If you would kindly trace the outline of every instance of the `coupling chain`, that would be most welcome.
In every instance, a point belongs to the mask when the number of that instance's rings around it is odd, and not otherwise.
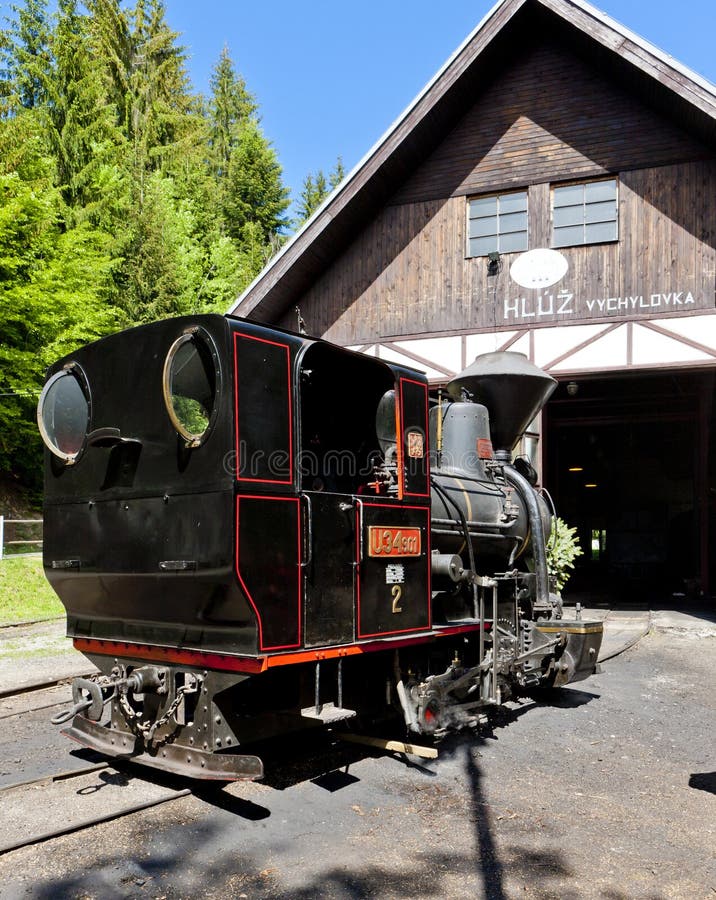
[[[188,688],[184,685],[176,690],[175,698],[161,717],[153,722],[140,722],[141,714],[135,711],[128,702],[127,694],[120,692],[118,696],[119,705],[126,720],[131,729],[147,743],[151,742],[156,731],[168,722],[175,714]],[[170,736],[166,735],[164,741]],[[179,724],[175,718],[175,724]]]

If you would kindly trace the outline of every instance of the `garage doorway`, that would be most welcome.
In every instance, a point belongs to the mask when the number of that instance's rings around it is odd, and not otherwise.
[[[577,376],[562,380],[545,410],[543,451],[545,483],[553,497],[559,515],[577,530],[584,555],[579,558],[566,595],[583,594],[591,601],[652,602],[675,601],[678,606],[707,601],[713,585],[716,491],[714,392],[714,369],[697,371],[673,370],[657,374],[631,373],[611,377]]]

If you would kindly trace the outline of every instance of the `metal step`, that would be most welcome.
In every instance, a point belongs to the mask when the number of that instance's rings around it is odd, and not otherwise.
[[[308,718],[319,720],[327,724],[349,719],[356,716],[356,711],[342,707],[337,707],[332,701],[321,705],[317,709],[314,705],[301,710],[301,716]]]

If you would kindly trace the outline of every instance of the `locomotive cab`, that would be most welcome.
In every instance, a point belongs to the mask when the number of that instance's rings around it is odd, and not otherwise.
[[[300,360],[300,474],[303,503],[310,526],[306,531],[305,588],[305,646],[316,647],[429,628],[429,586],[428,525],[425,451],[421,454],[423,507],[401,501],[414,486],[415,476],[408,470],[399,477],[396,467],[389,473],[379,439],[376,413],[385,395],[395,391],[396,372],[379,360],[358,356],[321,342],[307,347]],[[375,551],[376,532],[381,526],[392,535],[420,533],[410,557],[401,558],[402,570],[400,614],[383,600],[394,596],[382,570],[372,562],[386,551]],[[402,409],[402,415],[409,417],[415,431],[425,435],[425,409]],[[393,408],[392,443],[396,443],[397,418]],[[427,399],[427,386],[421,385]]]

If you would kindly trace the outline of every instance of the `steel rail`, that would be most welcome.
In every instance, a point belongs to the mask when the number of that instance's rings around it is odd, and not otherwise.
[[[108,768],[110,764],[108,761],[103,761],[80,768],[67,770],[26,780],[15,782],[5,785],[0,785],[0,793],[4,793],[16,789],[49,782],[52,783],[60,781],[64,781],[103,769]]]
[[[163,804],[192,794],[191,789],[183,789],[162,797],[125,807],[113,812],[88,818],[61,828],[48,831],[12,842],[0,846],[0,856],[21,848],[39,844],[101,824],[115,820],[131,814]]]
[[[0,690],[0,699],[4,699],[50,688],[66,683],[70,683],[75,677],[80,677],[89,678],[97,674],[97,670],[93,670],[92,672],[84,673],[80,675],[67,675],[56,678],[39,681]]]
[[[0,624],[0,631],[7,629],[28,627],[36,625],[45,624],[59,621],[65,618],[64,612],[62,615],[50,616],[43,618],[34,620],[18,622],[9,622]]]
[[[14,712],[6,713],[0,715],[0,721],[10,718],[33,713],[39,711],[52,708],[58,706],[68,706],[68,698],[64,698],[52,703],[22,709]]]

